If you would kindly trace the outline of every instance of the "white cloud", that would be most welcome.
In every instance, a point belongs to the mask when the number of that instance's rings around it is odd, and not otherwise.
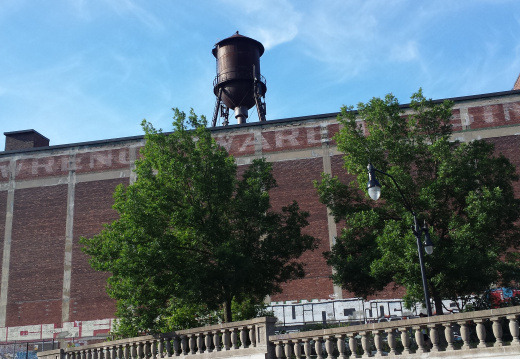
[[[403,44],[396,44],[391,50],[390,58],[398,62],[406,62],[414,60],[419,58],[419,52],[417,42],[413,40],[411,40]]]
[[[266,49],[270,49],[276,46],[293,40],[298,34],[302,16],[288,0],[263,0],[251,1],[229,0],[221,0],[232,10],[240,32],[247,36],[254,38],[262,43]]]
[[[163,30],[164,26],[159,18],[158,18],[149,11],[136,4],[136,2],[131,0],[120,0],[118,1],[106,0],[106,3],[110,5],[120,16],[126,16],[128,12],[141,22],[151,29],[156,30]]]

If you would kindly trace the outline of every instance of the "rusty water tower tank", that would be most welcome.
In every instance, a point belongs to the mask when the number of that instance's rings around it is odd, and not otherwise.
[[[213,119],[213,126],[216,126],[217,119],[219,111],[224,120],[223,125],[228,125],[228,119],[229,109],[233,109],[236,118],[239,124],[245,123],[248,116],[248,110],[256,105],[260,122],[265,120],[265,93],[267,89],[265,79],[260,72],[260,58],[264,52],[264,48],[261,43],[251,38],[241,35],[237,33],[215,44],[212,52],[216,59],[217,63],[217,75],[214,81],[214,93],[217,98]]]

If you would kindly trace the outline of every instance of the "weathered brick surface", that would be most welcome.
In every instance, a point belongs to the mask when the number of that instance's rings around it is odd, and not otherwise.
[[[16,190],[13,217],[13,224],[6,326],[13,326],[26,325],[40,323],[54,323],[59,324],[61,320],[61,302],[63,282],[63,273],[67,195],[67,185],[62,185],[55,186]]]
[[[331,124],[333,125],[328,125],[328,135],[329,139],[332,139],[331,144],[335,144],[334,145],[337,143],[333,140],[333,138],[337,132],[338,133],[340,129],[340,125],[338,124]]]
[[[501,126],[516,125],[520,123],[520,102],[505,102],[507,103],[492,104],[481,106],[468,107],[468,112],[469,128],[473,129],[477,129]]]
[[[18,160],[16,164],[16,179],[21,180],[33,178],[41,178],[59,175],[67,172],[68,156],[48,156],[50,157],[38,158],[31,158]]]
[[[96,172],[103,171],[110,169],[127,169],[130,163],[129,158],[129,152],[128,148],[122,148],[120,149],[110,149],[102,151],[98,151],[85,153],[81,153],[76,155],[75,165],[76,173]]]
[[[7,182],[8,182],[9,178],[9,168],[8,170],[9,165],[9,161],[0,161],[0,183]]]
[[[450,121],[451,125],[452,125],[453,131],[458,131],[462,130],[462,126],[460,109],[453,109],[452,112],[452,117]]]
[[[118,149],[111,149],[77,154],[74,160],[71,160],[69,155],[52,156],[46,157],[21,159],[16,162],[16,179],[21,180],[68,175],[69,170],[74,170],[78,174],[111,170],[123,169],[127,169],[130,163],[129,156],[129,148],[122,148]],[[4,180],[8,179],[7,164],[0,162],[0,178]]]
[[[310,212],[309,221],[310,225],[305,229],[305,233],[315,236],[321,240],[318,248],[312,252],[305,252],[301,258],[305,264],[306,277],[302,280],[293,281],[283,285],[283,293],[272,296],[272,300],[277,301],[296,299],[305,299],[326,298],[333,293],[333,287],[329,277],[331,273],[325,262],[322,253],[329,249],[326,207],[319,203],[317,193],[313,186],[312,179],[319,179],[323,168],[323,163],[321,158],[278,162],[273,164],[273,172],[279,187],[271,191],[271,196],[274,209],[278,209],[296,200],[299,204],[301,209]]]
[[[253,133],[246,133],[248,134],[231,135],[233,134],[222,135],[216,136],[215,139],[218,144],[225,148],[228,152],[234,156],[241,155],[250,155],[255,153],[255,139]]]
[[[109,223],[117,218],[117,212],[111,208],[114,202],[112,195],[117,185],[121,183],[128,184],[128,179],[115,179],[82,183],[76,184],[74,210],[74,239],[72,257],[73,262],[71,283],[70,316],[70,321],[82,321],[113,317],[115,310],[114,301],[108,297],[105,290],[107,273],[93,271],[88,262],[88,256],[81,251],[82,246],[79,242],[80,237],[90,237],[101,232],[104,223]]]
[[[495,105],[491,105],[480,107],[472,107],[468,108],[468,114],[469,118],[470,128],[474,129],[481,128],[504,125],[505,121],[504,110],[502,104]]]

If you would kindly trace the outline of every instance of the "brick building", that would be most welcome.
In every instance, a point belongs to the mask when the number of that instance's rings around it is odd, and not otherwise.
[[[132,169],[143,140],[142,136],[54,146],[48,146],[50,140],[34,130],[6,132],[6,148],[0,155],[0,241],[2,277],[0,291],[0,342],[52,338],[88,337],[108,332],[115,308],[114,303],[104,292],[106,274],[93,271],[87,262],[87,257],[80,250],[79,237],[95,235],[102,229],[102,225],[115,219],[117,214],[111,209],[113,189],[120,183],[129,184],[134,180]],[[335,113],[212,128],[215,139],[236,157],[238,165],[247,165],[253,158],[264,157],[273,164],[274,174],[279,186],[271,192],[275,209],[296,199],[311,215],[306,232],[321,239],[320,249],[304,254],[303,259],[307,264],[305,278],[285,284],[283,293],[272,297],[272,301],[348,298],[349,294],[334,286],[329,278],[331,271],[320,254],[330,248],[338,230],[324,205],[320,204],[312,182],[323,172],[346,177],[340,155],[332,138],[339,128]],[[520,89],[506,92],[456,98],[452,121],[455,132],[454,137],[461,140],[486,139],[495,143],[497,152],[502,152],[520,169]],[[378,298],[399,298],[403,293],[389,289],[380,294]],[[515,193],[520,194],[518,182]]]

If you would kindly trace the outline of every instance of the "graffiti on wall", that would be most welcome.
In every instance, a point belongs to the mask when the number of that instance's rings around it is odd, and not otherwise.
[[[102,320],[85,321],[65,322],[61,328],[53,324],[46,324],[0,328],[0,342],[5,342],[22,341],[26,342],[34,340],[52,340],[66,338],[76,338],[105,337],[112,329],[114,319],[100,319]]]

